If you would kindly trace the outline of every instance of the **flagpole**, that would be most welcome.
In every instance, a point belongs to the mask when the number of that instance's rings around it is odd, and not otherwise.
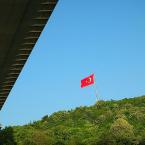
[[[94,72],[94,83],[95,93],[96,99],[97,97],[97,103],[99,100],[98,91],[96,83],[96,79],[95,74]]]

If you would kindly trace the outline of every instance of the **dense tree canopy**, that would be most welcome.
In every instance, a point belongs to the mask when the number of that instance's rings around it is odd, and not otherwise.
[[[22,126],[7,127],[0,131],[0,145],[145,145],[145,96],[134,98],[129,99],[125,99],[118,101],[110,100],[112,101],[98,101],[95,105],[88,107],[79,107],[74,110],[66,111],[62,111],[55,113],[50,116],[44,116],[41,120]]]

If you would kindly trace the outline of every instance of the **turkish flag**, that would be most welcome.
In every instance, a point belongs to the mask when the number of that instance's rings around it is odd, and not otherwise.
[[[91,75],[87,77],[82,80],[81,81],[81,88],[83,88],[90,85],[94,84],[94,74]]]

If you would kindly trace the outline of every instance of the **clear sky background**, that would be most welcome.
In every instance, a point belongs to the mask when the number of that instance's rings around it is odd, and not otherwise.
[[[11,125],[20,125],[28,123],[32,121],[40,119],[44,116],[60,110],[68,110],[73,109],[76,107],[87,105],[88,106],[95,104],[96,100],[94,87],[92,86],[82,89],[80,87],[80,80],[85,77],[95,72],[100,98],[106,100],[115,99],[115,100],[143,95],[145,94],[145,7],[145,0],[64,0],[60,0],[50,19],[43,32],[32,53],[17,81],[0,113],[0,121],[4,126]]]

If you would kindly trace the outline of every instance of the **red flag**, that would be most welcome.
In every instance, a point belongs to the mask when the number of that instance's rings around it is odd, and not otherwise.
[[[81,88],[83,88],[90,85],[94,84],[94,74],[91,75],[87,77],[82,80],[81,81]]]

